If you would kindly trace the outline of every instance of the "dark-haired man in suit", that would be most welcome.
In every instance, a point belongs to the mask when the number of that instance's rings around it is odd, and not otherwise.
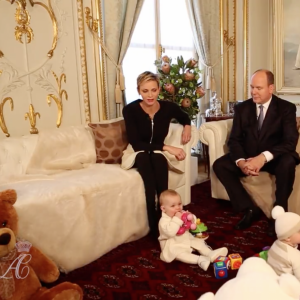
[[[251,82],[251,98],[235,106],[235,112],[233,122],[232,130],[228,141],[229,153],[221,157],[214,162],[213,169],[218,178],[224,186],[235,210],[244,212],[243,218],[235,225],[235,229],[245,229],[249,227],[253,221],[259,218],[260,212],[259,208],[255,205],[240,181],[240,177],[247,176],[258,176],[260,171],[265,171],[276,176],[276,197],[274,205],[281,205],[287,212],[288,199],[292,191],[295,175],[295,167],[300,161],[298,153],[295,151],[299,135],[297,130],[296,121],[296,106],[289,102],[279,98],[273,94],[274,86],[274,77],[273,73],[267,70],[258,70],[252,75]],[[269,224],[268,235],[275,236],[274,221],[269,220]]]

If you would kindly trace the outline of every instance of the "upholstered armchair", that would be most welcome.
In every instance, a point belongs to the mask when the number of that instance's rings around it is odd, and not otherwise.
[[[212,166],[215,160],[228,152],[227,143],[231,129],[233,119],[211,122],[202,124],[199,130],[199,137],[202,143],[208,145],[209,149],[209,163],[211,178],[211,192],[213,198],[228,200],[230,200],[224,187],[213,172]],[[255,177],[249,176],[241,179],[242,183],[255,202],[269,218],[271,215],[271,211],[275,197],[275,177],[265,172],[261,172],[259,176]],[[300,214],[300,164],[296,168],[296,176],[293,191],[289,199],[289,211],[290,211]],[[298,140],[297,151],[300,154],[300,143]]]

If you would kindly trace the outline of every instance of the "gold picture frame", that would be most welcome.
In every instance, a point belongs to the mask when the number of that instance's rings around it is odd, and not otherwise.
[[[298,15],[300,10],[300,0],[273,0],[273,9],[274,31],[273,35],[274,37],[274,62],[275,86],[277,94],[300,94],[300,67],[296,70],[297,61],[300,65],[300,32],[299,19]],[[298,11],[298,14],[294,13]]]

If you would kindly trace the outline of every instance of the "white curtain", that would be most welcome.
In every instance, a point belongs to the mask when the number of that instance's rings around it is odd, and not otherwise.
[[[212,92],[215,91],[220,95],[221,87],[221,52],[220,13],[219,0],[186,0],[187,9],[189,14],[194,39],[195,47],[201,63],[205,66],[205,76],[206,74],[205,82],[206,96],[201,99],[200,108],[201,112],[204,112],[209,106],[209,100]]]
[[[107,77],[108,99],[109,111],[108,115],[109,119],[115,118],[121,115],[121,111],[124,101],[124,96],[125,85],[122,68],[122,63],[130,42],[132,34],[141,10],[144,0],[104,0],[104,31],[105,44],[113,61],[109,57],[107,60]]]

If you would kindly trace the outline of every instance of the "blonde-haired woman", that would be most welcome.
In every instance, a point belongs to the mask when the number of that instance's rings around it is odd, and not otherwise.
[[[122,167],[126,169],[133,167],[137,168],[144,182],[147,208],[148,220],[151,233],[154,237],[158,237],[158,222],[161,212],[155,208],[155,197],[168,188],[168,163],[162,151],[166,151],[175,156],[178,161],[184,160],[186,155],[183,149],[163,144],[168,132],[171,119],[175,119],[184,126],[182,137],[182,144],[186,144],[191,138],[191,129],[189,116],[175,103],[166,101],[158,101],[158,97],[160,90],[159,78],[156,74],[146,71],[138,76],[137,81],[137,89],[142,98],[132,102],[124,107],[123,112],[128,140],[130,144],[129,149],[124,152],[132,150],[133,155],[124,155],[122,161]]]

